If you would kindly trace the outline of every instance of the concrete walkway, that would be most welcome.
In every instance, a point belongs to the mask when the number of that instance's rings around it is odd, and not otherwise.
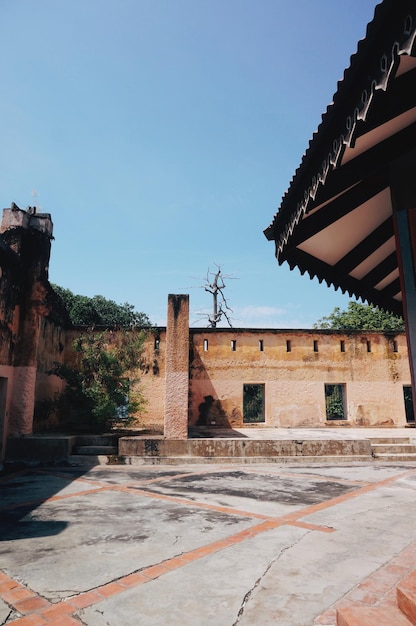
[[[0,624],[74,626],[165,626],[310,626],[335,624],[336,607],[351,604],[370,606],[392,604],[396,585],[416,564],[416,463],[386,464],[372,463],[323,465],[187,466],[64,468],[27,468],[0,478]]]

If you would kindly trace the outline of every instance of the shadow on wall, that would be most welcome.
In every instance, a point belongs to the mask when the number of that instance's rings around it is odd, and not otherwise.
[[[197,350],[192,347],[190,357],[190,379],[189,402],[189,426],[205,427],[210,428],[238,428],[243,426],[243,419],[240,407],[236,406],[232,400],[220,400],[206,370]]]

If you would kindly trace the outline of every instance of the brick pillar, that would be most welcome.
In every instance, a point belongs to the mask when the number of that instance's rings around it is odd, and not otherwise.
[[[169,294],[168,299],[168,307],[166,341],[166,384],[164,430],[164,434],[167,439],[186,439],[188,435],[188,400],[189,378],[189,295],[175,295]]]

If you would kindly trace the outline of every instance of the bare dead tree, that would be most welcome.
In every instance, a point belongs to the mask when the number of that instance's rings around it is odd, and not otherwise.
[[[208,326],[212,328],[216,327],[223,317],[227,320],[228,325],[232,327],[231,319],[228,312],[233,312],[228,303],[224,293],[225,287],[226,289],[225,279],[234,278],[230,275],[223,275],[221,272],[221,267],[217,266],[217,272],[210,272],[210,268],[208,268],[204,287],[205,291],[211,293],[213,297],[213,309],[211,314],[208,314]]]

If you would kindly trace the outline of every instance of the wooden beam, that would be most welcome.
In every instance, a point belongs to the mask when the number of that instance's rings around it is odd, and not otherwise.
[[[394,270],[398,268],[397,256],[395,250],[370,271],[362,278],[363,282],[369,286],[374,287],[379,283],[387,276],[393,272]],[[394,295],[401,289],[399,284],[399,289],[392,295]]]
[[[338,168],[329,172],[325,185],[321,185],[314,201],[309,204],[308,211],[311,211],[318,206],[343,192],[345,190],[377,172],[380,168],[384,169],[388,163],[397,158],[405,152],[412,149],[416,143],[416,122],[381,142],[375,146]],[[299,194],[301,198],[303,194],[303,189]]]
[[[342,275],[337,272],[335,268],[299,249],[295,248],[287,257],[286,259],[291,269],[296,267],[300,270],[301,274],[307,273],[312,278],[316,277],[320,282],[325,281],[328,285],[332,285],[336,289],[341,289],[342,292],[376,305],[397,315],[403,315],[402,303],[396,300],[383,291],[377,290],[363,282],[348,275]],[[396,292],[392,295],[396,295],[397,291]]]
[[[386,188],[388,182],[386,171],[381,170],[369,179],[353,187],[329,203],[317,210],[317,212],[303,219],[297,226],[293,234],[288,243],[288,249],[292,249],[334,223],[361,205]]]
[[[391,216],[365,238],[356,246],[349,251],[334,267],[335,270],[341,274],[348,274],[394,235],[393,217]]]

